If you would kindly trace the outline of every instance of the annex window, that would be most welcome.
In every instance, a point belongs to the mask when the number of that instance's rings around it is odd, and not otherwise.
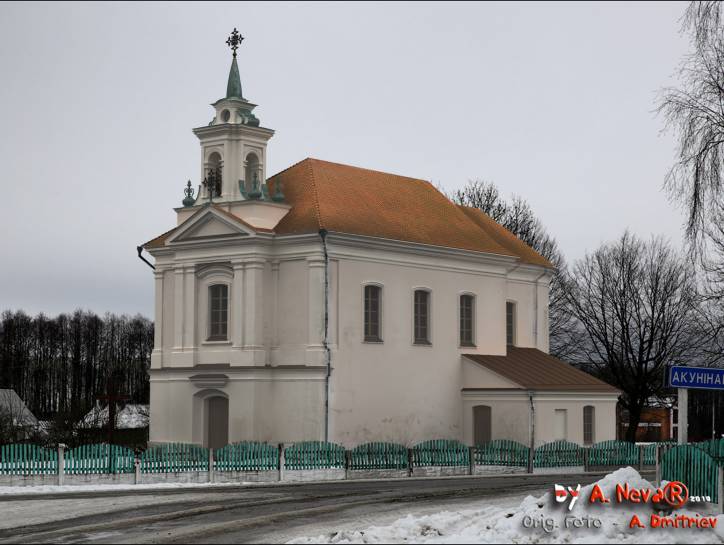
[[[381,331],[381,314],[380,310],[381,300],[381,287],[373,285],[368,285],[364,287],[364,342],[382,342]]]
[[[593,444],[595,441],[595,407],[588,405],[583,407],[583,430],[584,444],[589,445]]]
[[[416,290],[414,293],[414,344],[420,344],[427,345],[431,344],[430,339],[430,293],[425,290]]]
[[[515,332],[516,306],[514,302],[506,302],[506,341],[507,345],[511,346],[515,345]]]
[[[554,409],[554,420],[553,424],[554,440],[567,440],[567,409]]]
[[[459,309],[460,309],[459,322],[460,346],[465,346],[470,347],[474,346],[474,307],[475,299],[473,295],[466,294],[460,296]]]
[[[217,284],[209,286],[209,333],[208,340],[212,341],[227,340],[228,328],[228,286],[225,284]]]

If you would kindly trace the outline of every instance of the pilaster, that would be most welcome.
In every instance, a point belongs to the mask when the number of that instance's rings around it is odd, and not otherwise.
[[[151,358],[151,368],[160,368],[164,365],[162,360],[163,350],[163,290],[164,270],[158,267],[154,271],[154,290],[155,294],[154,311],[154,347]]]
[[[324,361],[323,347],[324,335],[325,303],[325,261],[322,255],[307,258],[308,272],[308,336],[306,354],[306,365],[322,365]]]

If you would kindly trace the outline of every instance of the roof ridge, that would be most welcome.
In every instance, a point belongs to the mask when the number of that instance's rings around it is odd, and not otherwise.
[[[315,214],[317,219],[317,223],[320,230],[325,228],[322,219],[321,212],[321,208],[319,200],[319,197],[316,185],[316,180],[313,165],[314,161],[318,161],[312,158],[308,158],[305,160],[308,164],[308,167],[310,174],[313,196]]]
[[[286,172],[303,163],[312,159],[313,158],[307,157],[303,159],[302,159],[280,171],[276,173],[269,178],[270,180]]]
[[[325,163],[359,170],[392,176],[418,182],[426,183],[432,185],[430,181],[425,179],[412,177],[385,171],[379,170],[343,163],[316,158],[308,157],[307,160],[314,161],[321,163]]]

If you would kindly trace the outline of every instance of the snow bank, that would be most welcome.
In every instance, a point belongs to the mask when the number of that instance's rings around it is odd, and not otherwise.
[[[648,529],[650,516],[653,510],[650,504],[600,505],[587,503],[593,484],[582,488],[580,498],[571,511],[567,510],[567,503],[556,504],[552,494],[553,482],[551,491],[538,498],[527,496],[516,509],[496,508],[494,496],[482,508],[459,511],[444,511],[431,515],[421,516],[409,515],[388,526],[373,526],[364,530],[337,532],[312,538],[298,538],[288,543],[548,543],[724,543],[724,516],[719,515],[716,529],[679,528]],[[598,482],[606,497],[613,497],[617,482],[638,488],[655,488],[630,466],[611,473]],[[566,519],[599,519],[601,528],[566,528]],[[646,529],[628,527],[633,514],[638,514]],[[691,508],[695,504],[689,504],[689,508],[676,510],[675,514],[695,515]],[[559,485],[576,486],[560,477]],[[528,528],[531,521],[538,521],[538,525]],[[545,529],[541,521],[547,521]]]

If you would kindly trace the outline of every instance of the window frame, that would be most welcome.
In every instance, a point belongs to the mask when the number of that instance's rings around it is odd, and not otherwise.
[[[506,346],[517,346],[517,301],[513,300],[506,300],[505,316],[505,320]],[[510,342],[508,340],[508,309],[510,306],[512,309],[512,314]]]
[[[362,284],[362,300],[363,328],[362,343],[379,344],[384,342],[383,337],[383,285],[378,283],[370,282]],[[378,299],[377,300],[377,336],[368,336],[367,331],[368,318],[367,305],[367,288],[373,288],[377,290]]]
[[[476,294],[469,292],[461,292],[458,297],[458,346],[461,348],[476,348]],[[462,314],[463,310],[463,298],[470,298],[470,340],[463,339],[463,330],[462,326],[463,318]]]
[[[413,289],[412,306],[412,328],[413,346],[432,346],[431,324],[432,306],[432,293],[431,289],[423,287],[418,287]],[[418,338],[417,333],[417,294],[418,292],[426,294],[426,303],[425,338]]]
[[[584,445],[591,445],[595,444],[595,425],[596,407],[593,405],[585,405],[583,408],[583,441]],[[590,438],[587,440],[587,409],[590,409],[590,422],[588,422],[590,425]]]
[[[230,318],[230,285],[225,282],[213,282],[208,284],[207,289],[207,329],[206,342],[229,342]],[[213,313],[221,311],[218,309],[213,309],[214,298],[212,291],[216,288],[225,288],[225,307],[224,311],[225,317],[225,335],[214,335],[213,330]]]

